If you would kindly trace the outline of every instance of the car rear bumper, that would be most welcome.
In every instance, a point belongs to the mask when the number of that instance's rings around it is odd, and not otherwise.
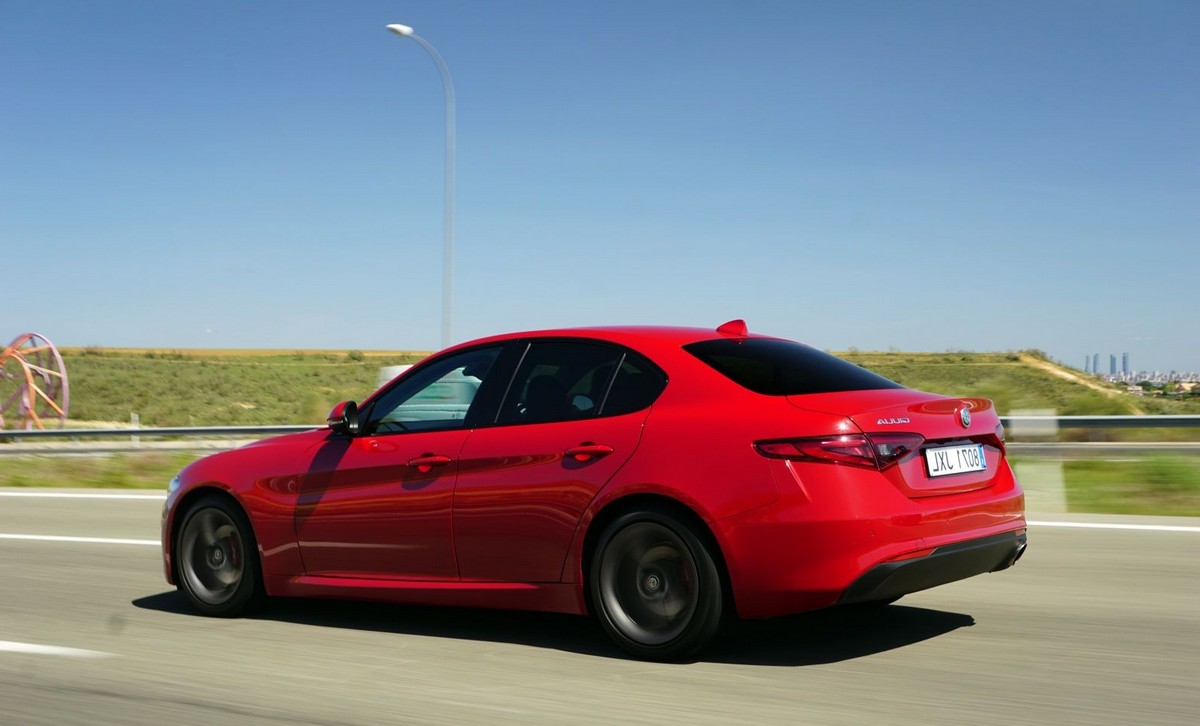
[[[773,617],[850,602],[887,599],[990,571],[1011,560],[1026,529],[1023,494],[1006,463],[998,467],[991,487],[943,496],[909,498],[873,470],[812,464],[807,470],[797,466],[779,472],[780,500],[768,506],[715,522],[714,530],[726,561],[737,612],[744,618]]]
[[[1024,529],[941,546],[924,556],[881,563],[867,571],[842,593],[837,604],[844,604],[888,600],[904,595],[977,575],[1003,570],[1013,565],[1023,554],[1028,544]]]

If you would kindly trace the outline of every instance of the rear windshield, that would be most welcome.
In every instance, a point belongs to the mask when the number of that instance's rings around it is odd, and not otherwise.
[[[684,349],[734,382],[754,392],[767,395],[795,395],[864,390],[903,388],[898,384],[854,364],[802,344],[783,340],[753,338],[741,339],[725,338],[684,345]]]

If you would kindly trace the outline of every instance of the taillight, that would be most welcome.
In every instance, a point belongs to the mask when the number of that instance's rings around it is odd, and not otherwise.
[[[888,433],[886,434],[873,434],[868,437],[873,444],[879,464],[881,470],[898,462],[919,449],[925,440],[922,435],[911,433]]]
[[[1005,429],[1002,423],[998,423],[995,429],[995,443],[1000,450],[1002,454],[1006,452],[1006,444]]]
[[[802,461],[814,461],[849,465],[884,470],[918,449],[925,441],[920,434],[904,433],[882,433],[869,435],[863,434],[797,438],[755,442],[755,448],[762,456]]]
[[[763,455],[772,458],[822,461],[876,468],[876,462],[869,440],[863,435],[840,435],[840,436],[805,438],[758,442],[754,446]]]

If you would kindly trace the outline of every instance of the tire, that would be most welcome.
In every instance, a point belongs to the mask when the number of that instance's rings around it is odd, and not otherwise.
[[[602,533],[593,556],[589,573],[589,586],[595,611],[602,627],[617,644],[636,657],[647,660],[678,661],[695,656],[713,641],[721,623],[724,598],[720,573],[710,550],[687,523],[665,511],[648,510],[627,513],[617,518]]]
[[[251,526],[245,514],[237,505],[222,497],[206,496],[196,501],[185,513],[175,541],[175,551],[179,584],[195,607],[206,616],[233,617],[247,612],[260,602],[263,596],[257,547]]]

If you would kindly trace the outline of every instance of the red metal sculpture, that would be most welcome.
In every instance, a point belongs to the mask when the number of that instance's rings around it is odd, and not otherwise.
[[[69,404],[69,390],[67,373],[61,355],[49,340],[37,333],[23,333],[15,338],[0,354],[0,428],[44,429],[47,421],[57,420],[60,428],[65,425]]]

